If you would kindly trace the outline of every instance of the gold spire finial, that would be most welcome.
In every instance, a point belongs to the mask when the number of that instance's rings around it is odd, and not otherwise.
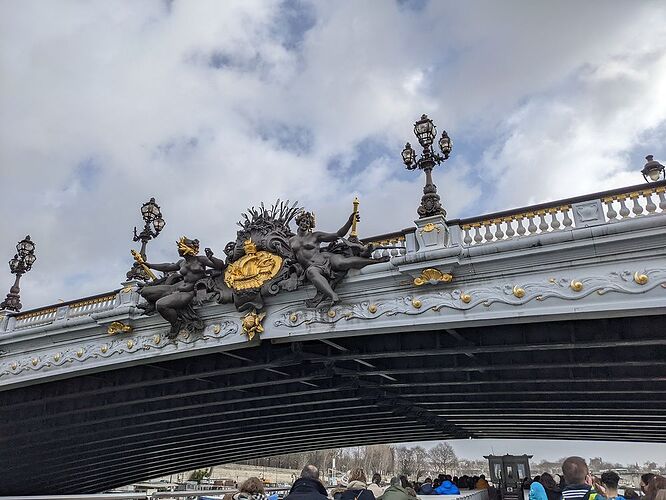
[[[352,221],[352,225],[351,229],[350,236],[354,237],[358,237],[357,226],[357,221],[358,207],[360,202],[359,201],[358,197],[355,197],[353,201],[353,214],[354,216]]]

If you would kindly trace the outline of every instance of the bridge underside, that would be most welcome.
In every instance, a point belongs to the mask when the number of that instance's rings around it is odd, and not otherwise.
[[[332,447],[407,441],[471,438],[573,439],[666,442],[666,316],[633,317],[521,324],[432,331],[415,331],[273,344],[266,341],[254,347],[91,374],[0,393],[1,494],[78,493],[97,492],[139,480],[200,467],[291,452]]]

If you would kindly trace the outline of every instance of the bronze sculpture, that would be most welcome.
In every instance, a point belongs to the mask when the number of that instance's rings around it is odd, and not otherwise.
[[[199,249],[199,241],[183,237],[177,242],[178,252],[182,259],[175,263],[152,264],[147,262],[139,262],[149,268],[167,273],[164,277],[140,286],[139,293],[147,301],[146,305],[141,306],[146,314],[157,312],[170,323],[169,337],[174,339],[182,328],[192,331],[203,329],[203,324],[192,308],[192,303],[195,297],[197,283],[209,275],[207,267],[222,271],[225,266],[225,262],[214,257],[210,249],[206,249],[207,256],[198,255]]]
[[[309,307],[317,306],[325,297],[331,305],[337,304],[340,299],[334,288],[350,269],[360,269],[368,265],[388,261],[390,257],[382,257],[378,259],[371,258],[372,247],[343,239],[351,228],[354,222],[361,219],[356,209],[349,217],[346,223],[336,233],[329,233],[313,230],[315,226],[315,219],[313,214],[309,212],[301,212],[296,216],[295,221],[298,227],[297,234],[290,238],[289,242],[298,263],[303,267],[306,279],[318,290],[316,296],[306,302]],[[327,249],[320,249],[321,242],[331,242]]]

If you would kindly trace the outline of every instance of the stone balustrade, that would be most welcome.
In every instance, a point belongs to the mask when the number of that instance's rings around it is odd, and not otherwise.
[[[493,214],[450,222],[451,226],[457,225],[462,233],[461,240],[463,246],[471,246],[558,231],[563,231],[609,223],[636,217],[647,216],[666,213],[666,182],[662,181],[647,186],[641,185],[582,196]]]

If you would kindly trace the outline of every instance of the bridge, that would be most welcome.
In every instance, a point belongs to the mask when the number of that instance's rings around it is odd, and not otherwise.
[[[152,477],[233,461],[306,450],[391,442],[449,439],[523,438],[662,442],[666,441],[666,184],[661,181],[466,219],[448,220],[442,215],[423,216],[411,228],[358,241],[358,247],[378,263],[347,272],[335,289],[341,301],[311,305],[315,289],[299,277],[290,285],[248,298],[231,278],[257,278],[236,266],[230,276],[231,264],[259,254],[251,241],[226,264],[227,289],[197,284],[193,307],[198,327],[172,329],[160,314],[144,314],[146,287],[131,279],[118,289],[78,300],[22,312],[3,311],[0,329],[0,494],[93,493]],[[184,253],[195,243],[182,239]]]

